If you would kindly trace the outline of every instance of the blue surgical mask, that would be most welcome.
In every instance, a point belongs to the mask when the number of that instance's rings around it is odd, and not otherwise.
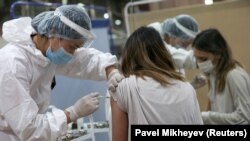
[[[65,64],[69,62],[72,58],[73,55],[64,50],[64,48],[62,46],[58,49],[56,51],[52,52],[51,47],[50,45],[49,48],[47,50],[46,55],[52,63],[57,64]]]

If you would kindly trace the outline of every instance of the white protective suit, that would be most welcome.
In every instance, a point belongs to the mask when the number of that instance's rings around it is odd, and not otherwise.
[[[185,75],[185,70],[183,69],[192,69],[197,68],[196,65],[196,61],[192,50],[188,51],[182,48],[178,48],[174,47],[173,46],[166,43],[163,39],[165,45],[165,46],[171,55],[173,59],[174,63],[175,63],[178,70],[180,72]],[[162,38],[164,35],[163,30],[162,32],[162,27],[161,23],[157,22],[155,22],[148,25],[149,27],[153,27],[154,29],[158,31]]]
[[[58,66],[50,62],[49,59],[44,56],[41,51],[37,49],[30,36],[35,31],[31,26],[31,18],[26,17],[6,22],[3,26],[3,38],[9,42],[7,45],[0,50],[0,91],[1,89],[0,98],[0,141],[54,141],[62,135],[66,134],[67,128],[67,123],[64,111],[55,108],[48,112],[47,110],[50,103],[51,83],[55,73],[81,79],[106,80],[105,68],[116,63],[118,58],[106,52],[106,54],[92,48],[83,48],[76,50],[73,59],[67,64]]]
[[[185,70],[183,69],[193,69],[197,68],[196,65],[196,61],[192,50],[187,51],[187,50],[180,48],[176,48],[170,45],[165,42],[164,41],[165,46],[170,53],[176,66],[179,71],[180,72],[185,75]]]

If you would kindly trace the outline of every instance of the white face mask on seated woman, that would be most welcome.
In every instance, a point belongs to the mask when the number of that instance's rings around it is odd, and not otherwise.
[[[214,69],[214,65],[213,65],[211,60],[209,60],[199,63],[197,63],[198,67],[202,72],[207,73],[211,73]]]

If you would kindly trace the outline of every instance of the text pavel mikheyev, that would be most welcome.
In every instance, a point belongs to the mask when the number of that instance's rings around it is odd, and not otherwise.
[[[202,136],[204,132],[205,131],[181,131],[180,129],[174,130],[176,129],[157,129],[153,131],[143,131],[139,129],[135,129],[135,136],[187,136],[185,137],[191,138],[193,136]]]
[[[205,131],[189,131],[183,130],[185,131],[178,129],[158,129],[151,131],[144,131],[140,129],[135,129],[135,136],[174,136],[180,137],[181,136],[191,138],[195,136],[200,136],[200,138],[204,134],[206,134],[208,138],[211,136],[244,136],[244,131],[231,131],[228,129],[225,131],[218,131],[214,129],[208,129],[207,128],[206,133],[203,132]]]

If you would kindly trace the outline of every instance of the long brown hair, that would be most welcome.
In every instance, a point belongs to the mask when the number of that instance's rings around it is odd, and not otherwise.
[[[164,43],[160,35],[154,28],[150,27],[145,27],[143,26],[134,31],[127,40],[122,52],[121,59],[121,70],[125,77],[131,75],[135,75],[138,77],[148,76],[151,77],[163,85],[170,84],[170,82],[167,78],[177,79],[178,80],[185,81],[181,74],[177,72],[174,64],[170,54],[165,47]]]
[[[212,53],[213,55],[217,55],[219,58],[219,60],[217,60],[217,64],[215,65],[216,79],[216,85],[218,92],[222,92],[224,90],[226,82],[226,78],[229,71],[236,67],[237,65],[242,67],[242,65],[237,61],[233,58],[231,49],[222,35],[217,29],[207,29],[198,34],[193,43],[192,46],[197,49],[202,51]]]

